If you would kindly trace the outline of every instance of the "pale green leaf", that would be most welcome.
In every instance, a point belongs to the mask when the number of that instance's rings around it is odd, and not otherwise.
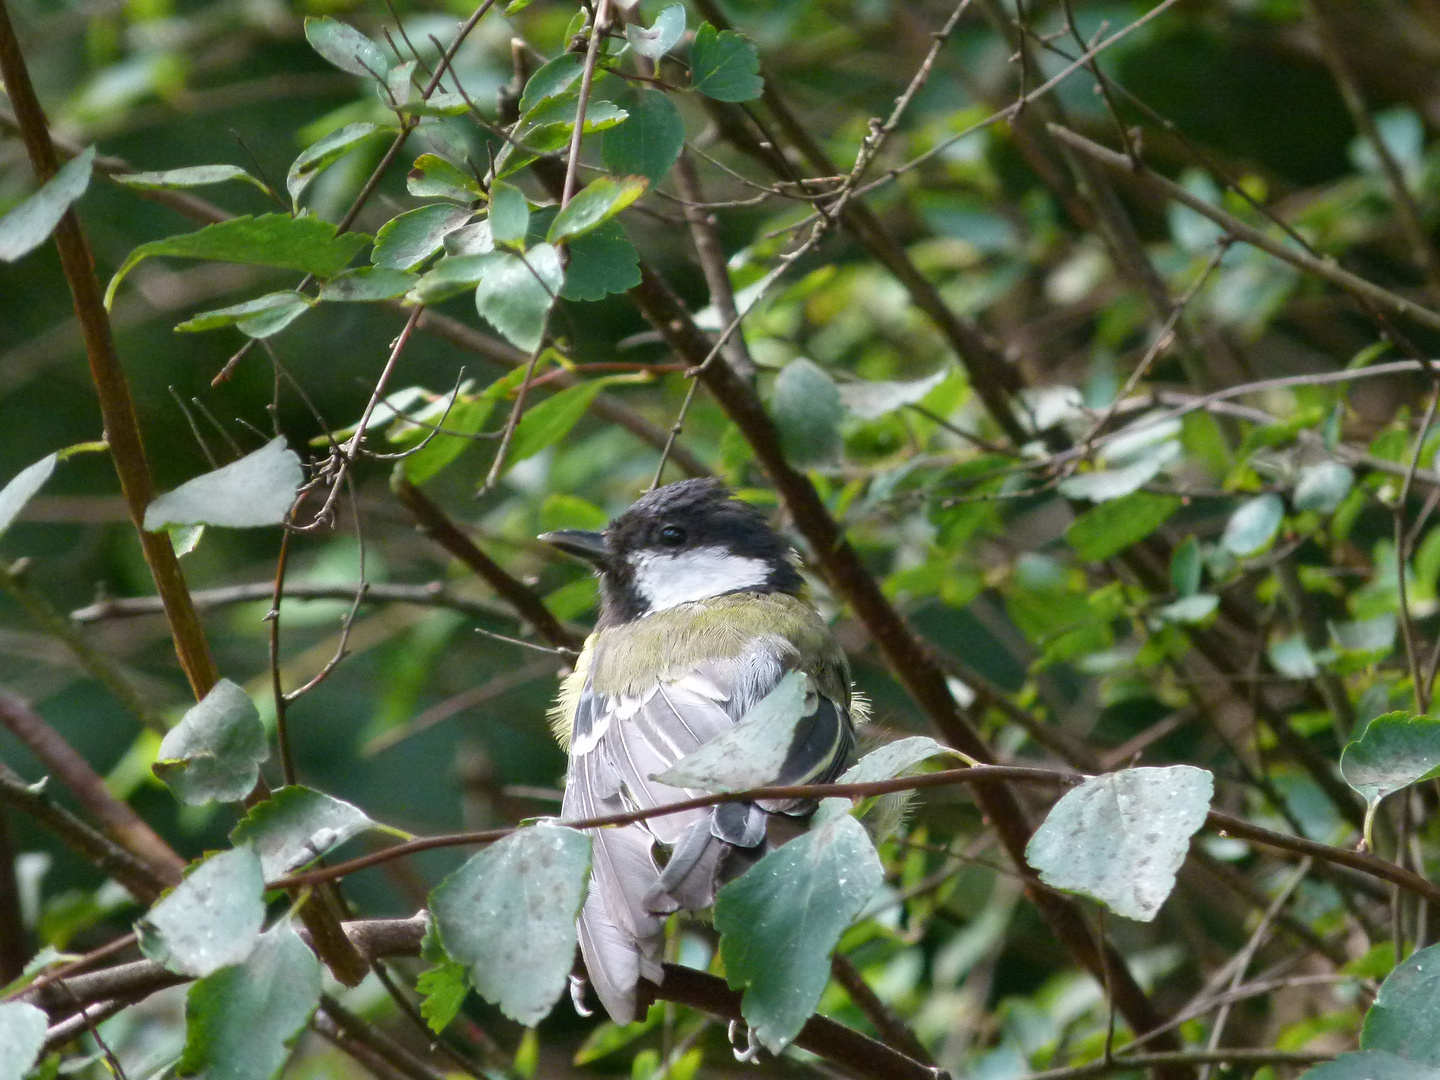
[[[185,167],[161,171],[115,174],[110,175],[111,180],[122,185],[140,190],[181,190],[195,187],[208,186],[238,180],[251,184],[268,194],[270,190],[268,186],[241,167],[225,164]]]
[[[392,65],[393,57],[380,46],[353,27],[328,17],[305,17],[305,37],[315,51],[334,66],[350,74],[370,78],[383,78]]]
[[[521,829],[474,856],[439,885],[430,895],[430,909],[447,955],[468,966],[472,983],[483,998],[497,1005],[506,1016],[530,1027],[542,1020],[565,991],[577,944],[575,922],[584,896],[590,868],[590,839],[583,832],[545,823]]]
[[[774,783],[779,780],[803,720],[814,715],[817,702],[810,680],[802,671],[792,671],[783,677],[769,693],[748,710],[736,724],[675,763],[651,779],[678,788],[690,788],[719,793],[742,791]]]
[[[1284,505],[1278,495],[1268,493],[1249,500],[1241,505],[1230,517],[1221,539],[1221,546],[1236,555],[1245,556],[1257,553],[1268,545],[1278,530],[1284,515]]]
[[[263,880],[259,858],[246,846],[212,855],[192,871],[135,924],[141,950],[147,957],[171,971],[193,977],[204,977],[222,968],[243,962],[256,945],[264,919]]]
[[[405,295],[419,280],[415,274],[379,266],[366,266],[344,271],[327,281],[319,292],[318,297],[321,301],[342,302],[368,302],[390,299]]]
[[[153,769],[183,803],[199,806],[212,801],[240,801],[254,788],[259,775],[259,765],[269,757],[266,733],[254,703],[241,687],[223,678],[163,737]]]
[[[87,190],[91,176],[95,152],[93,145],[65,164],[37,191],[0,218],[0,261],[13,263],[39,246],[49,237],[66,212]]]
[[[440,249],[446,236],[464,226],[474,214],[469,208],[446,203],[436,203],[403,213],[389,221],[378,231],[371,259],[375,265],[393,270],[411,271]]]
[[[1063,794],[1027,844],[1026,859],[1048,886],[1093,897],[1118,915],[1141,921],[1151,922],[1174,887],[1175,876],[1188,851],[1190,837],[1204,824],[1213,792],[1213,777],[1208,771],[1188,766],[1132,768],[1095,777]]]
[[[1299,510],[1312,510],[1324,513],[1332,513],[1350,492],[1354,481],[1354,472],[1348,466],[1334,461],[1325,461],[1302,468],[1293,493],[1294,506]]]
[[[31,498],[40,490],[53,473],[58,457],[57,453],[52,453],[22,470],[0,490],[0,537],[6,532]]]
[[[663,8],[649,29],[634,23],[627,24],[625,29],[626,39],[637,53],[652,60],[658,60],[679,42],[686,28],[686,16],[684,4],[676,3]]]
[[[158,531],[168,526],[199,524],[241,528],[281,524],[289,512],[304,477],[298,456],[287,448],[284,437],[277,437],[258,450],[217,470],[204,474],[157,498],[145,509],[144,526],[147,531]]]
[[[201,332],[234,325],[251,338],[265,338],[279,332],[310,309],[314,301],[305,295],[295,291],[279,291],[240,304],[200,313],[174,327],[176,332]]]
[[[524,195],[514,186],[497,181],[491,187],[489,210],[490,234],[493,241],[500,244],[516,244],[524,239],[529,225],[530,207]]]
[[[1138,492],[1099,504],[1076,519],[1065,532],[1066,540],[1081,558],[1088,561],[1097,561],[1109,558],[1152,533],[1183,504],[1177,496]]]
[[[273,881],[321,857],[360,833],[382,828],[355,805],[303,786],[291,785],[274,790],[270,798],[253,806],[229,834],[232,845],[249,845],[259,857],[265,882]]]
[[[1419,781],[1440,776],[1440,718],[1395,711],[1376,716],[1365,728],[1362,734],[1344,748],[1340,761],[1341,774],[1349,785],[1372,804],[1391,794]]]
[[[641,176],[626,176],[618,179],[611,177],[600,177],[574,196],[559,212],[551,224],[546,238],[550,243],[558,243],[585,235],[622,211],[640,197],[648,187],[649,181]]]
[[[291,165],[286,178],[286,189],[298,214],[299,200],[304,191],[323,170],[359,146],[379,129],[375,124],[367,122],[355,122],[328,134],[301,152]]]
[[[509,342],[525,352],[534,352],[543,341],[547,316],[563,285],[564,273],[556,248],[540,243],[522,255],[497,251],[479,258],[487,260],[475,293],[476,310]]]
[[[35,1062],[44,1045],[48,1024],[47,1013],[23,1001],[0,1002],[0,1080],[20,1080]]]

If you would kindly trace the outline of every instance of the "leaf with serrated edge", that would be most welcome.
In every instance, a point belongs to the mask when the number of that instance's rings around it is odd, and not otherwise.
[[[286,918],[261,936],[245,963],[220,970],[192,986],[186,1001],[186,1042],[177,1070],[182,1077],[203,1073],[210,1080],[273,1080],[280,1072],[319,1003],[322,984],[321,963]]]
[[[773,783],[780,776],[801,720],[814,713],[813,691],[808,676],[799,671],[792,671],[783,677],[771,692],[750,708],[736,724],[651,779],[678,788],[692,788],[719,793],[747,790]]]
[[[23,1001],[0,1002],[0,1080],[20,1080],[35,1062],[44,1046],[48,1025],[48,1016],[43,1010]]]
[[[360,232],[338,233],[335,226],[312,215],[269,214],[258,217],[237,217],[190,232],[143,244],[131,251],[106,288],[105,304],[108,309],[121,282],[135,266],[149,257],[164,256],[190,258],[251,265],[260,265],[329,277],[341,271],[372,238]]]
[[[728,30],[720,31],[707,22],[702,24],[697,31],[691,51],[691,88],[714,99],[733,102],[747,101],[759,97],[763,89],[763,81],[759,75],[759,59],[755,46],[738,32]]]
[[[0,490],[0,537],[5,533],[28,502],[49,479],[58,460],[57,453],[52,453],[22,470]]]
[[[565,991],[576,948],[576,922],[590,872],[590,839],[584,833],[562,826],[544,823],[521,829],[473,857],[432,891],[429,906],[447,954],[468,967],[475,990],[512,1019],[531,1027],[543,1019]]]
[[[1150,922],[1174,887],[1175,876],[1188,851],[1189,839],[1205,821],[1213,791],[1213,778],[1207,770],[1186,766],[1129,769],[1094,777],[1065,793],[1027,844],[1026,859],[1048,886],[1093,897],[1120,916]]]
[[[646,89],[624,100],[623,104],[629,116],[625,121],[605,132],[602,139],[602,158],[607,168],[618,174],[637,174],[647,177],[653,186],[665,176],[678,159],[683,148],[686,132],[684,121],[676,106],[664,92]]]
[[[742,1014],[761,1044],[776,1054],[792,1041],[817,1007],[831,972],[830,956],[840,938],[885,880],[882,866],[864,826],[848,815],[842,815],[770,852],[741,877],[720,889],[713,912],[728,983],[743,991]]]
[[[575,238],[567,243],[569,258],[565,270],[565,282],[560,295],[567,300],[593,301],[603,299],[607,295],[622,293],[641,282],[638,252],[618,221],[611,220],[583,236]]]
[[[65,213],[88,189],[96,150],[92,146],[65,164],[38,190],[0,218],[0,261],[13,263],[39,246],[49,237]]]
[[[269,757],[268,740],[256,706],[243,689],[228,679],[222,679],[163,737],[153,769],[156,776],[166,783],[183,803],[199,806],[212,801],[240,801],[256,786],[260,765]]]
[[[275,790],[270,798],[255,805],[230,834],[232,845],[249,844],[260,858],[265,881],[270,882],[324,855],[360,833],[374,829],[396,832],[378,824],[356,806],[305,786],[291,785]]]
[[[155,532],[168,526],[199,524],[230,527],[258,527],[283,523],[304,478],[298,455],[287,448],[284,437],[277,437],[260,449],[224,467],[196,478],[157,498],[145,510],[144,529]]]
[[[223,967],[244,962],[257,942],[265,915],[262,872],[257,854],[246,846],[215,854],[200,864],[135,924],[141,951],[168,970],[193,977],[205,977]]]
[[[629,176],[620,178],[600,177],[574,196],[570,202],[563,207],[550,225],[546,240],[556,243],[584,235],[619,213],[642,195],[650,183],[642,176]]]

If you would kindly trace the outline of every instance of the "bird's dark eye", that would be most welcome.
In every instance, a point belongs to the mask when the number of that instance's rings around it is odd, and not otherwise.
[[[687,533],[682,527],[672,524],[663,526],[659,533],[659,539],[664,546],[676,547],[682,544],[686,539]]]

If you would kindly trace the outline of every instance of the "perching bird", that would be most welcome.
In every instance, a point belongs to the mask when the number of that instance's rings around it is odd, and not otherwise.
[[[594,565],[600,577],[601,613],[552,714],[558,736],[569,749],[569,764],[562,814],[572,820],[667,804],[705,794],[658,783],[652,778],[735,724],[792,670],[808,675],[806,707],[776,784],[826,782],[842,772],[854,744],[848,664],[825,623],[807,598],[790,549],[757,509],[735,499],[717,481],[701,479],[669,484],[644,496],[600,533],[569,529],[545,534],[541,539]],[[708,908],[718,887],[747,869],[766,851],[768,813],[808,814],[811,804],[789,803],[731,803],[594,831],[591,885],[578,922],[579,941],[589,978],[612,1020],[623,1024],[635,1019],[637,979],[660,983],[663,918],[678,909]]]

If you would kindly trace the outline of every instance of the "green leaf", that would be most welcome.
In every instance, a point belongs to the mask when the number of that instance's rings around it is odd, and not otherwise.
[[[777,375],[772,389],[769,410],[779,431],[781,443],[787,457],[797,465],[807,466],[833,460],[840,451],[841,439],[839,428],[844,412],[838,388],[830,375],[812,361],[803,357],[790,361]]]
[[[894,778],[905,774],[923,761],[936,756],[961,757],[956,751],[927,736],[911,736],[888,743],[868,753],[839,777],[836,783],[847,784],[870,783]]]
[[[420,280],[415,274],[378,266],[366,266],[347,270],[330,279],[319,291],[318,297],[321,301],[340,302],[369,302],[389,299],[404,295]]]
[[[249,847],[239,847],[213,855],[193,870],[135,924],[140,947],[145,956],[178,974],[200,978],[246,959],[258,941],[265,914],[261,861]]]
[[[605,132],[602,141],[602,159],[609,170],[617,174],[636,174],[646,177],[654,185],[659,183],[677,161],[683,149],[686,132],[684,121],[677,107],[667,94],[660,91],[645,89],[623,100],[629,117],[622,123]]]
[[[569,142],[577,109],[577,96],[573,90],[565,94],[542,101],[520,118],[512,140],[505,145],[496,157],[494,168],[498,177],[508,176],[534,161],[539,155],[562,149]],[[609,100],[593,100],[587,104],[583,133],[588,134],[609,130],[624,121],[629,114]]]
[[[658,60],[679,42],[686,28],[686,14],[683,4],[676,3],[668,6],[662,10],[651,27],[645,28],[633,23],[625,27],[626,40],[637,53],[652,60]]]
[[[469,991],[466,967],[462,964],[448,959],[418,974],[416,989],[422,998],[419,1008],[430,1029],[438,1035],[451,1023],[458,1014]]]
[[[230,841],[236,846],[248,844],[259,857],[265,882],[273,881],[322,856],[360,833],[374,829],[395,832],[379,825],[354,805],[304,786],[292,785],[276,789],[270,798],[255,805],[230,833]]]
[[[693,788],[716,793],[736,792],[775,783],[780,777],[797,737],[797,728],[806,717],[814,715],[818,701],[808,676],[797,670],[786,674],[769,693],[748,710],[737,723],[651,779],[678,788]]]
[[[299,200],[301,195],[322,171],[361,144],[379,129],[375,124],[367,122],[355,122],[328,134],[301,152],[292,163],[286,178],[286,188],[296,212],[299,213]]]
[[[644,1018],[622,1025],[607,1021],[600,1024],[588,1035],[574,1056],[573,1063],[578,1066],[585,1065],[601,1059],[631,1044],[637,1039],[659,1026],[664,1017],[666,1010],[663,1004],[657,1002],[652,1004]]]
[[[1326,461],[1307,466],[1301,470],[1293,494],[1294,506],[1299,510],[1310,510],[1326,513],[1332,513],[1350,492],[1354,481],[1354,472],[1348,466],[1334,461]]]
[[[1373,1004],[1365,1017],[1359,1044],[1362,1050],[1389,1052],[1419,1066],[1440,1068],[1440,946],[1432,945],[1413,954],[1401,964],[1385,979]]]
[[[213,801],[240,801],[254,788],[259,775],[259,765],[269,757],[266,733],[254,703],[241,687],[223,678],[162,738],[153,771],[184,804],[201,805]]]
[[[603,299],[607,295],[620,293],[640,284],[639,255],[618,221],[611,220],[590,232],[567,243],[569,259],[565,269],[565,282],[560,295],[567,300],[592,301]]]
[[[338,233],[335,226],[312,215],[293,217],[287,214],[271,214],[258,217],[238,217],[191,232],[143,244],[133,250],[112,278],[106,292],[105,303],[108,309],[122,280],[144,259],[155,256],[183,257],[252,265],[262,265],[325,277],[339,273],[371,239],[362,233]]]
[[[498,244],[516,244],[524,240],[529,225],[530,209],[524,195],[514,186],[498,181],[491,186],[489,216],[491,240]]]
[[[405,475],[412,484],[419,485],[434,477],[474,443],[471,437],[479,433],[493,410],[495,398],[483,396],[457,402],[442,420],[437,416],[433,422],[446,430],[437,433],[421,448],[404,458],[401,464]]]
[[[840,938],[884,882],[884,871],[864,826],[848,815],[842,815],[770,852],[741,877],[720,889],[714,907],[714,924],[720,935],[720,949],[729,985],[743,991],[742,1014],[761,1044],[776,1053],[788,1045],[815,1011],[830,975],[830,956]]]
[[[203,1072],[208,1080],[273,1080],[281,1071],[319,1003],[322,981],[320,962],[287,919],[265,932],[244,964],[225,968],[193,985],[186,999],[186,1044],[176,1071],[183,1077]]]
[[[48,1024],[47,1014],[40,1009],[23,1001],[0,1002],[0,1080],[20,1080],[36,1061],[44,1045]]]
[[[1094,777],[1065,793],[1027,844],[1026,859],[1050,887],[1090,896],[1125,918],[1151,922],[1174,887],[1175,875],[1187,855],[1190,838],[1204,823],[1213,793],[1213,777],[1208,771],[1188,766],[1132,768]]]
[[[589,380],[567,388],[534,406],[523,415],[518,424],[507,454],[507,466],[513,466],[557,442],[572,430],[589,408],[598,394],[607,386],[617,382],[633,381],[633,376],[621,375]]]
[[[1365,728],[1359,738],[1349,743],[1342,752],[1340,763],[1341,774],[1348,784],[1371,804],[1416,782],[1440,776],[1440,718],[1395,711],[1376,716]]]
[[[1083,560],[1096,561],[1108,558],[1152,533],[1182,505],[1181,499],[1175,496],[1136,492],[1121,498],[1099,504],[1086,512],[1070,525],[1066,532],[1066,540]]]
[[[522,116],[547,99],[566,93],[575,83],[582,73],[584,61],[583,55],[578,53],[564,53],[540,67],[527,81],[520,100],[519,109]]]
[[[1271,664],[1277,672],[1288,678],[1299,679],[1309,679],[1319,674],[1319,667],[1313,654],[1302,636],[1298,634],[1271,642],[1266,652]]]
[[[1207,593],[1198,593],[1191,596],[1182,597],[1157,609],[1156,615],[1165,622],[1184,624],[1195,624],[1205,621],[1219,606],[1219,596]]]
[[[268,294],[244,303],[201,313],[179,324],[174,328],[176,332],[201,332],[234,325],[251,338],[265,338],[281,331],[311,307],[314,301],[297,291],[281,291]]]
[[[140,190],[173,190],[213,185],[236,180],[250,183],[267,194],[271,191],[267,185],[244,169],[234,165],[218,164],[214,165],[184,167],[171,170],[122,174],[111,174],[110,179],[118,184]]]
[[[468,967],[475,990],[512,1019],[531,1027],[544,1018],[565,990],[576,950],[576,922],[590,872],[590,839],[583,832],[545,823],[521,829],[473,857],[432,891],[429,906],[446,953]]]
[[[1363,1051],[1342,1054],[1334,1060],[1314,1067],[1301,1074],[1300,1080],[1440,1080],[1440,1069],[1429,1067],[1384,1051]]]
[[[144,526],[147,531],[158,531],[170,526],[200,524],[240,528],[280,524],[285,520],[304,477],[298,456],[287,448],[284,437],[277,437],[258,450],[217,470],[204,474],[157,498],[145,509]]]
[[[49,237],[66,212],[87,190],[91,175],[95,151],[93,145],[65,164],[33,194],[0,218],[0,261],[13,263],[39,246]]]
[[[547,316],[563,285],[564,273],[556,248],[540,243],[522,255],[498,251],[478,257],[487,260],[475,293],[476,310],[509,342],[525,352],[534,352],[543,340]]]
[[[1176,592],[1182,597],[1194,595],[1198,591],[1201,581],[1203,562],[1199,545],[1194,536],[1187,536],[1176,548],[1172,556],[1171,567],[1171,581]]]
[[[6,532],[31,498],[39,491],[52,475],[59,455],[52,453],[24,469],[0,489],[0,537]]]
[[[468,224],[446,236],[444,243],[447,256],[462,257],[489,253],[495,249],[490,223],[488,219],[483,219]]]
[[[447,203],[436,203],[403,213],[389,221],[378,231],[371,259],[376,266],[403,271],[413,270],[442,247],[445,236],[464,226],[474,214],[470,209]]]
[[[1257,553],[1268,545],[1278,530],[1284,515],[1284,505],[1279,496],[1272,493],[1268,493],[1249,500],[1241,505],[1232,515],[1227,524],[1221,539],[1221,546],[1236,555],[1245,556]]]
[[[691,52],[691,88],[716,100],[733,102],[748,101],[760,96],[764,85],[759,73],[759,57],[755,46],[740,33],[728,30],[719,32],[706,21],[697,30]]]
[[[1122,467],[1078,473],[1061,481],[1057,488],[1061,494],[1070,499],[1083,499],[1099,503],[1121,498],[1134,492],[1153,479],[1170,461],[1158,453]],[[1175,457],[1179,455],[1180,447],[1173,442],[1169,444]]]
[[[474,288],[482,278],[490,262],[488,251],[484,254],[443,257],[434,264],[431,269],[418,279],[411,295],[415,302],[432,304]]]
[[[350,74],[368,78],[383,78],[392,65],[392,57],[376,43],[354,28],[329,17],[305,17],[305,35],[312,48],[322,57],[336,67]]]
[[[622,178],[600,177],[574,196],[559,212],[550,226],[546,239],[552,243],[560,243],[588,233],[615,216],[638,199],[648,187],[650,181],[640,176],[627,176]]]
[[[847,411],[861,420],[877,420],[906,406],[919,403],[948,377],[949,371],[942,369],[920,380],[905,382],[866,381],[839,384],[840,400]]]
[[[557,492],[547,495],[540,508],[539,518],[541,530],[547,532],[565,529],[580,529],[600,531],[607,526],[609,517],[604,510],[579,496]]]
[[[418,197],[440,197],[471,205],[484,195],[479,184],[471,174],[448,160],[435,154],[425,153],[416,158],[414,166],[407,177],[407,189],[411,195]]]

